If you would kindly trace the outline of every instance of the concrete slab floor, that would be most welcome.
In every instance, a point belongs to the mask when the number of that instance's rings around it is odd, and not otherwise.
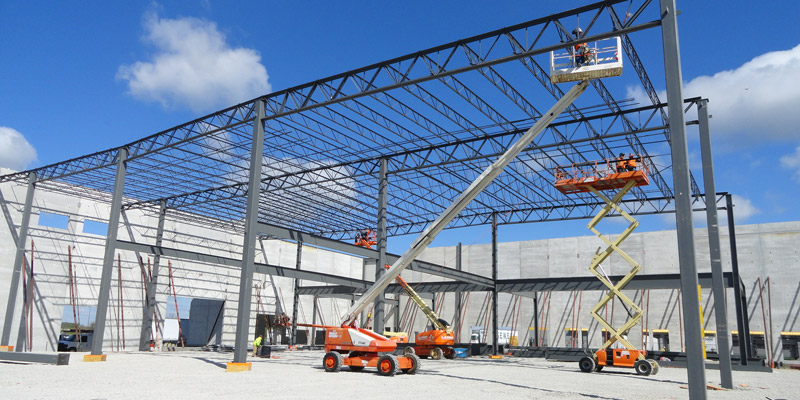
[[[272,399],[315,399],[340,397],[393,399],[411,396],[416,399],[550,399],[554,398],[571,399],[688,399],[686,369],[662,368],[656,376],[640,377],[625,369],[610,369],[606,372],[586,374],[579,371],[576,363],[551,362],[541,359],[504,357],[500,360],[490,360],[484,357],[455,360],[421,360],[421,370],[415,375],[378,376],[374,369],[357,372],[345,371],[327,374],[322,368],[322,351],[290,351],[278,353],[271,359],[251,358],[252,372],[226,373],[226,363],[232,360],[232,354],[194,351],[164,353],[108,353],[107,362],[87,363],[73,361],[67,366],[32,364],[0,363],[0,392],[3,398],[110,399],[159,399],[250,398],[257,395]],[[784,369],[772,373],[734,372],[734,391],[708,391],[708,399],[797,399],[800,392],[800,371]],[[718,371],[707,370],[708,384],[719,385]]]

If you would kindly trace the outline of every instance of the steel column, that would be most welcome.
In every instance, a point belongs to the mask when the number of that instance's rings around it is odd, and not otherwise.
[[[709,250],[712,274],[713,294],[715,307],[716,331],[717,335],[721,382],[722,388],[733,389],[730,349],[730,337],[727,320],[727,304],[725,297],[721,257],[719,228],[713,167],[709,126],[708,100],[699,100],[698,105],[699,133],[703,168],[703,178],[704,184],[709,244]]]
[[[236,335],[233,362],[242,363],[246,361],[249,335],[252,289],[252,284],[254,269],[255,245],[258,234],[258,219],[259,197],[261,185],[264,139],[264,103],[260,99],[255,102],[255,118],[253,124],[253,135],[250,159],[244,236],[243,243],[240,281],[237,314]]]
[[[750,339],[749,318],[747,309],[746,296],[743,292],[741,279],[739,274],[737,249],[735,233],[735,224],[733,212],[733,204],[731,194],[726,194],[726,207],[728,223],[729,238],[731,257],[735,303],[737,318],[738,339],[740,351],[740,365],[748,365],[748,360],[752,355],[752,344]]]
[[[497,224],[497,215],[495,211],[492,215],[492,279],[494,283],[492,290],[492,330],[493,328],[492,337],[492,347],[494,356],[498,354],[498,337],[497,339],[498,329],[497,317],[498,311],[498,293],[497,289],[498,263],[498,247]]]
[[[107,232],[103,265],[100,286],[98,294],[98,303],[96,312],[95,325],[91,354],[96,355],[102,354],[107,311],[111,284],[111,280],[114,264],[114,253],[116,249],[116,244],[126,172],[127,149],[123,147],[119,149],[117,156],[117,161],[115,181]]]
[[[675,0],[660,0],[660,9],[667,95],[669,111],[669,126],[672,150],[673,182],[675,196],[676,226],[681,280],[682,302],[687,352],[688,379],[690,399],[706,399],[706,380],[702,348],[702,339],[699,310],[699,297],[688,294],[697,292],[698,281],[695,260],[694,237],[692,219],[691,186],[685,125],[685,116],[683,110],[682,77]]]
[[[462,304],[462,291],[455,291],[455,309],[456,309],[454,321],[452,326],[453,326],[455,334],[455,341],[457,344],[460,340],[461,336]],[[456,247],[456,268],[458,271],[462,271],[462,244],[463,243],[459,242]]]
[[[16,305],[16,300],[18,296],[18,290],[21,277],[21,268],[25,251],[25,243],[27,239],[27,231],[28,231],[36,180],[36,174],[32,171],[29,176],[23,214],[16,245],[17,249],[13,266],[8,299],[0,345],[7,346],[10,340],[11,326],[13,322],[13,317]],[[16,351],[20,351],[19,344]]]
[[[375,274],[375,281],[378,281],[385,272],[384,266],[388,263],[386,247],[387,247],[387,239],[386,235],[388,196],[388,160],[383,157],[380,161],[378,192],[378,202],[377,209],[378,213],[377,217],[378,221],[376,238],[377,242],[378,257],[376,261]],[[374,301],[373,312],[374,319],[373,330],[379,334],[383,334],[385,327],[384,315],[385,313],[385,293],[380,293]]]
[[[312,325],[315,325],[317,324],[317,304],[318,298],[316,295],[312,297]],[[316,344],[315,341],[315,334],[316,330],[317,329],[312,326],[311,328],[311,336],[309,341],[309,345],[313,346]]]
[[[538,296],[539,292],[535,292],[533,297],[534,319],[534,330],[535,332],[533,336],[534,340],[533,347],[539,347],[539,319]]]
[[[300,299],[299,296],[300,279],[295,277],[294,283],[293,298],[292,321],[291,329],[291,333],[289,341],[290,345],[297,345],[297,331],[298,309]],[[296,269],[299,270],[301,269],[302,254],[302,249],[303,245],[302,242],[297,242],[296,263]]]
[[[156,305],[157,281],[159,272],[160,258],[160,254],[156,253],[154,256],[152,271],[146,286],[146,292],[147,300],[143,307],[143,314],[140,338],[139,351],[148,351],[150,338],[152,335],[153,324],[156,323],[156,331],[158,331],[158,321],[154,320],[156,309]],[[156,235],[156,247],[162,247],[164,226],[166,213],[166,201],[161,199],[158,217],[158,225]]]

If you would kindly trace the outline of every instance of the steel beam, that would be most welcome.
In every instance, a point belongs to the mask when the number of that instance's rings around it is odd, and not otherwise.
[[[497,213],[492,213],[492,248],[491,252],[492,266],[492,279],[494,282],[493,288],[491,292],[492,296],[492,346],[494,355],[498,355],[498,340],[497,336],[498,332],[498,324],[497,320],[498,308],[498,289],[497,285],[498,269],[498,247],[497,224]]]
[[[531,278],[515,279],[498,279],[497,284],[497,292],[515,294],[533,297],[533,293],[542,292],[605,291],[606,287],[594,277],[590,276],[572,277]],[[680,288],[680,274],[650,274],[648,275],[638,275],[626,286],[626,290],[667,290]],[[408,282],[420,294],[471,292],[485,292],[491,290],[482,286],[461,282]],[[364,286],[360,287],[352,286],[305,286],[298,289],[301,295],[315,295],[324,296],[336,294],[358,294],[364,291],[363,287],[367,287],[372,283],[361,281]],[[698,281],[702,288],[713,288],[712,273],[698,273]],[[733,272],[724,272],[723,277],[723,288],[735,288]],[[400,294],[404,293],[403,289],[397,284],[390,284],[386,290],[386,294]],[[609,280],[616,282],[622,279],[623,275],[610,275]]]
[[[250,156],[244,239],[243,243],[238,300],[234,353],[234,363],[246,363],[250,332],[249,329],[251,320],[250,316],[255,253],[255,243],[258,236],[258,221],[259,199],[261,188],[260,184],[262,171],[264,140],[264,102],[259,100],[254,105],[256,110],[253,125],[252,144]]]
[[[9,292],[0,345],[7,346],[9,343],[12,323],[15,310],[21,276],[21,269],[24,257],[25,249],[25,244],[27,237],[35,188],[36,175],[33,171],[28,174],[28,183],[22,219],[19,232],[17,236],[16,249],[16,253],[11,276]],[[16,351],[20,351],[19,344]]]
[[[117,154],[116,171],[113,195],[110,209],[110,213],[106,238],[104,258],[99,291],[98,294],[98,303],[96,311],[95,326],[91,354],[96,355],[102,354],[108,304],[111,284],[111,280],[114,264],[114,253],[116,249],[117,237],[126,172],[126,165],[128,150],[124,147],[119,149]]]
[[[376,234],[378,256],[376,260],[375,273],[375,281],[378,281],[385,272],[384,264],[387,265],[387,237],[386,232],[388,197],[388,160],[384,158],[380,160],[379,171],[377,218],[377,236]],[[385,293],[380,293],[376,298],[373,304],[373,315],[374,317],[373,330],[381,334],[385,329],[385,323],[384,319],[385,311]]]
[[[318,301],[317,296],[313,296],[312,301],[312,325],[317,325]],[[312,326],[311,329],[311,333],[309,343],[311,346],[315,345],[315,336],[316,328]]]
[[[539,347],[539,335],[540,337],[539,328],[539,315],[538,298],[539,292],[535,292],[532,298],[533,302],[533,309],[534,307],[533,314],[534,325],[533,346],[535,347]]]
[[[740,365],[748,365],[748,360],[753,354],[752,343],[750,339],[749,317],[748,313],[747,300],[739,272],[738,263],[738,257],[736,241],[735,224],[733,212],[733,204],[731,194],[726,194],[726,206],[731,259],[732,272],[734,283],[734,292],[736,313],[737,317],[738,339],[740,351]]]
[[[367,258],[379,258],[378,250],[369,249],[351,244],[291,229],[264,223],[258,223],[260,233],[278,238],[304,242],[306,244]],[[493,285],[491,278],[434,264],[423,261],[415,260],[409,265],[408,269],[433,275],[484,286],[490,289]],[[387,264],[393,264],[399,257],[398,255],[387,253]]]
[[[155,254],[154,257],[152,270],[146,284],[146,301],[143,307],[143,316],[140,336],[139,351],[148,351],[150,338],[153,336],[152,331],[154,323],[156,327],[156,331],[158,331],[158,322],[157,317],[154,321],[157,303],[156,294],[158,290],[157,281],[159,273],[160,259],[160,254]],[[156,234],[156,247],[162,247],[164,226],[166,214],[166,202],[161,199],[160,204],[158,218],[158,224]]]
[[[705,196],[710,258],[712,274],[713,293],[715,308],[716,336],[718,341],[721,384],[723,388],[733,389],[730,348],[730,336],[727,319],[727,304],[724,289],[718,218],[715,196]],[[713,164],[709,126],[708,100],[701,100],[698,104],[699,133],[703,168],[704,193],[716,193],[713,169]]]
[[[33,353],[25,352],[27,353],[11,352],[0,352],[0,361],[23,362],[62,365],[68,365],[69,363],[70,353]]]
[[[692,219],[690,171],[688,161],[688,149],[686,140],[685,115],[680,105],[683,99],[682,90],[682,78],[677,21],[677,9],[674,0],[660,0],[660,8],[662,35],[669,117],[670,136],[672,147],[673,183],[675,195],[676,225],[681,280],[682,302],[687,354],[689,393],[691,399],[706,399],[706,378],[702,348],[702,337],[698,296],[690,295],[696,292],[698,283],[695,261],[694,235]]]
[[[222,265],[239,268],[243,260],[177,249],[124,241],[117,241],[117,248],[123,250],[137,251],[149,254],[159,255],[167,258],[180,259],[212,264]],[[297,270],[293,268],[259,263],[254,263],[255,268],[255,272],[268,275],[273,275],[287,278],[307,280],[335,285],[339,285],[351,287],[364,288],[368,287],[372,283],[366,281],[334,275],[305,270]]]
[[[297,327],[299,299],[299,295],[298,290],[300,286],[300,280],[296,278],[294,280],[293,297],[292,320],[292,324],[290,340],[290,345],[296,345],[297,341]],[[297,242],[296,261],[296,270],[301,270],[302,252],[303,245],[302,242]]]
[[[576,291],[601,291],[607,288],[595,278],[588,276],[579,276],[577,277],[549,278],[533,278],[498,280],[498,290],[503,293],[542,292],[563,291],[567,292]],[[638,275],[626,286],[626,290],[659,290],[680,288],[680,274],[649,274],[647,275]],[[698,273],[698,281],[702,287],[709,288],[713,287],[711,273]],[[727,271],[724,275],[724,287],[729,288],[734,287],[733,274]],[[613,275],[608,278],[613,282],[617,282],[624,276],[620,275]]]
[[[455,342],[458,343],[460,342],[461,332],[462,310],[463,305],[462,300],[463,291],[455,291],[455,317],[452,325],[455,333]],[[462,270],[462,244],[463,243],[459,242],[456,247],[456,268],[459,272]]]

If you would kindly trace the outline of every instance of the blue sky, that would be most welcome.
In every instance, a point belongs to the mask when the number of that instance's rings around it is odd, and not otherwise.
[[[536,2],[532,1],[422,1],[388,2],[362,1],[233,2],[201,1],[73,2],[0,2],[0,149],[0,166],[22,170],[65,160],[123,144],[270,91],[278,90],[408,53],[589,3],[585,1]],[[800,7],[797,1],[743,2],[707,2],[678,0],[680,45],[686,97],[700,95],[709,98],[718,190],[736,194],[737,224],[800,220],[800,211],[792,205],[800,193],[800,113],[796,111],[800,100],[800,39],[795,26]],[[501,227],[500,240],[505,241],[587,234],[584,221]],[[490,241],[487,226],[446,232],[434,245]],[[662,70],[661,47],[650,49],[634,41],[651,75]],[[674,228],[671,216],[642,217],[641,231]],[[184,64],[199,57],[216,61],[203,70],[186,70]],[[699,161],[699,148],[694,131],[690,131],[690,159]],[[391,250],[401,252],[412,238],[390,239]],[[663,90],[663,78],[650,76],[657,90]],[[703,218],[696,218],[696,225],[704,226]]]

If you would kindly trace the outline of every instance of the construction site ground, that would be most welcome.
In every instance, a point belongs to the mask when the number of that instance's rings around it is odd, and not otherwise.
[[[542,359],[505,357],[499,360],[477,357],[452,360],[421,360],[421,370],[415,375],[378,376],[373,368],[360,372],[344,371],[327,374],[322,367],[323,351],[300,351],[276,352],[272,358],[252,358],[252,371],[226,374],[226,363],[232,360],[232,354],[200,351],[108,353],[106,362],[82,362],[84,353],[72,353],[69,365],[62,366],[0,362],[0,393],[6,399],[166,399],[251,398],[255,396],[272,399],[318,399],[339,397],[388,399],[397,398],[542,399],[562,398],[567,399],[683,399],[688,398],[686,368],[662,368],[656,376],[636,376],[631,369],[614,369],[590,374],[579,372],[577,363],[554,362]],[[800,393],[800,370],[778,369],[771,373],[733,371],[734,390],[709,390],[708,399],[796,399]],[[719,371],[706,370],[708,385],[720,386]]]

